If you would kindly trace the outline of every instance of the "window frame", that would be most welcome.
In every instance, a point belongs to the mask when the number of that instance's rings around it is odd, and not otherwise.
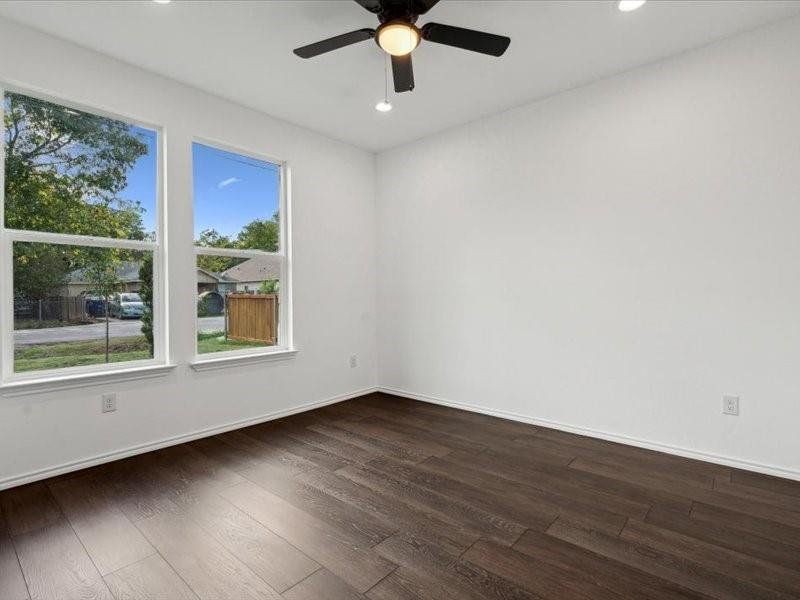
[[[3,141],[0,145],[0,280],[8,290],[0,295],[0,387],[30,383],[67,381],[86,376],[92,377],[126,373],[142,369],[168,366],[168,323],[166,272],[167,258],[165,189],[165,135],[163,127],[146,120],[66,99],[61,96],[0,81],[0,121],[5,122],[5,92],[16,93],[71,109],[119,121],[150,130],[156,134],[156,188],[155,241],[121,239],[75,234],[66,234],[5,228],[5,130],[3,124]],[[106,248],[114,248],[153,252],[153,357],[149,359],[22,372],[14,372],[13,261],[13,246],[14,242],[31,242]]]
[[[291,168],[287,161],[247,148],[205,137],[194,136],[190,139],[189,150],[191,161],[191,197],[193,265],[194,273],[191,311],[194,316],[193,341],[194,357],[191,365],[197,369],[210,364],[226,364],[240,361],[247,362],[254,359],[287,356],[296,354],[293,337],[292,291],[292,246],[291,223]],[[196,245],[194,240],[195,216],[194,175],[194,155],[193,150],[195,143],[214,149],[237,154],[278,166],[279,178],[279,252],[248,249],[216,248]],[[278,299],[279,306],[278,341],[277,345],[230,350],[199,354],[198,349],[198,326],[197,307],[199,296],[196,278],[197,257],[206,255],[236,258],[252,258],[264,256],[275,256],[281,259]]]

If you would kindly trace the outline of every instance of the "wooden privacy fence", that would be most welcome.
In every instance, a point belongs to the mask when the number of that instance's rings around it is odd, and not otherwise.
[[[278,308],[278,294],[242,294],[236,293],[227,295],[227,338],[235,340],[257,342],[263,342],[268,345],[273,345],[277,344]]]

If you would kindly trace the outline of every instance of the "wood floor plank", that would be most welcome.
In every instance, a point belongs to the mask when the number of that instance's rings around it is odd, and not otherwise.
[[[424,419],[410,415],[398,415],[389,411],[375,410],[373,415],[364,419],[413,439],[434,443],[445,446],[451,450],[458,450],[470,452],[479,452],[485,449],[485,445],[441,431],[432,431],[421,426],[426,423]]]
[[[221,494],[239,508],[306,554],[362,593],[373,586],[394,569],[394,565],[385,560],[368,548],[360,547],[339,530],[300,510],[254,483],[248,482],[223,490]]]
[[[744,486],[757,488],[788,496],[800,497],[800,481],[795,481],[757,473],[733,469],[730,482]]]
[[[32,600],[113,600],[111,593],[66,519],[62,518],[58,521],[31,530],[16,537],[14,541],[25,578]]]
[[[156,550],[151,546],[140,532],[106,494],[105,490],[92,474],[82,477],[56,480],[50,484],[50,490],[75,531],[98,570],[104,575],[154,554]]]
[[[320,471],[312,473],[306,473],[298,476],[302,481],[319,489],[378,518],[393,533],[400,529],[424,538],[453,552],[460,553],[477,540],[480,535],[466,528],[446,522],[431,512],[422,510],[397,498],[395,495],[380,493],[364,485],[359,484],[339,474]]]
[[[178,513],[162,513],[137,521],[137,526],[175,571],[202,600],[280,600],[279,593],[253,573],[246,565],[237,559],[209,534],[186,516]]]
[[[10,600],[29,600],[28,592],[14,546],[8,533],[6,524],[2,514],[0,511],[0,598]]]
[[[198,600],[198,598],[185,583],[164,560],[160,555],[155,554],[138,562],[118,570],[103,577],[116,600]]]
[[[350,466],[336,472],[349,479],[381,493],[393,495],[422,510],[432,512],[439,518],[454,525],[473,531],[487,538],[510,545],[528,528],[522,524],[487,511],[463,501],[460,497],[444,494],[423,486],[420,486],[386,472],[368,467],[358,467]]]
[[[550,492],[604,508],[612,512],[630,517],[644,518],[651,506],[649,503],[631,500],[622,495],[614,494],[570,481],[564,477],[565,468],[551,465],[543,465],[535,461],[528,460],[526,456],[518,456],[515,461],[490,449],[478,454],[455,451],[446,456],[444,460],[467,466],[545,491]]]
[[[325,569],[319,569],[313,574],[299,583],[283,594],[285,600],[357,600],[365,598],[358,591]]]
[[[364,546],[373,546],[394,533],[395,528],[388,523],[355,506],[342,501],[319,488],[292,477],[283,470],[267,465],[242,472],[246,479],[256,483],[266,490],[278,496],[293,506],[338,529],[356,544]]]
[[[63,518],[61,511],[51,494],[47,484],[43,482],[39,482],[14,488],[0,492],[0,507],[5,517],[9,534],[15,536],[39,529],[59,521]]]
[[[800,548],[791,546],[775,539],[764,537],[742,529],[734,529],[722,523],[693,519],[689,516],[659,507],[653,507],[645,518],[646,522],[713,544],[770,562],[800,572]]]
[[[173,512],[175,508],[174,501],[170,500],[163,486],[163,479],[157,467],[160,460],[153,452],[112,463],[111,468],[98,479],[106,486],[108,495],[114,503],[132,522],[164,512]]]
[[[734,496],[745,501],[751,501],[776,507],[793,512],[800,512],[800,497],[757,487],[748,486],[729,481],[725,478],[717,478],[715,482],[714,490],[721,494]]]
[[[459,561],[457,557],[421,539],[403,533],[391,537],[375,547],[376,551],[387,559],[414,572],[415,576],[431,590],[435,590],[434,598],[451,597],[465,599],[506,599],[533,600],[537,597],[508,581],[483,569],[476,565]],[[442,597],[443,588],[448,595]]]
[[[215,494],[206,496],[186,508],[186,515],[200,526],[231,553],[274,589],[279,592],[286,590],[319,569],[319,565],[285,540],[256,521],[221,496]]]
[[[414,439],[391,428],[387,428],[369,418],[365,418],[357,421],[347,420],[335,421],[335,425],[354,433],[360,434],[380,440],[386,440],[408,451],[429,456],[443,456],[451,452],[450,448],[434,441],[423,439]]]
[[[300,431],[296,431],[286,434],[293,438],[297,439],[331,453],[352,464],[363,464],[379,455],[377,452],[363,448],[339,439],[305,428]]]
[[[729,527],[734,531],[741,530],[781,542],[796,548],[800,551],[800,528],[790,527],[778,522],[759,516],[755,516],[747,513],[696,502],[693,506],[690,515],[692,519],[709,522]]]
[[[471,562],[543,598],[570,600],[620,600],[620,596],[609,590],[595,585],[582,579],[574,578],[567,572],[512,549],[487,541],[479,541],[462,556],[460,560]]]
[[[507,510],[517,510],[521,519],[524,511],[533,511],[535,515],[544,514],[549,518],[548,526],[558,516],[565,516],[574,521],[587,523],[593,527],[615,535],[622,529],[627,517],[599,507],[595,503],[576,500],[574,495],[561,495],[514,481],[502,478],[493,473],[479,470],[441,458],[433,457],[417,466],[455,479],[479,489],[485,495],[493,494]],[[533,521],[530,527],[535,528],[537,521]]]
[[[614,560],[719,600],[776,600],[785,596],[745,582],[722,575],[697,562],[691,561],[673,552],[657,549],[645,544],[639,544],[602,533],[559,519],[547,530],[548,534]]]
[[[406,463],[417,463],[430,456],[423,452],[404,448],[392,442],[353,432],[332,424],[323,425],[317,424],[308,428],[314,431],[329,436],[362,448],[362,449]]]
[[[514,546],[514,549],[530,556],[537,560],[565,571],[570,579],[582,580],[631,600],[645,600],[708,599],[705,595],[682,587],[670,581],[665,580],[574,544],[569,543],[547,534],[528,530]]]
[[[649,474],[643,470],[635,470],[623,468],[619,466],[612,466],[586,459],[577,459],[571,463],[570,468],[593,473],[641,485],[651,489],[655,489],[683,496],[697,502],[716,506],[770,520],[795,528],[800,528],[800,512],[783,508],[757,500],[730,494],[720,491],[698,487],[675,480],[662,477],[655,472]]]
[[[422,583],[413,577],[412,572],[400,567],[387,576],[366,593],[366,597],[372,600],[428,600],[430,589]],[[444,599],[448,598],[448,595],[443,595],[438,598]]]
[[[795,592],[800,593],[800,574],[784,567],[771,564],[761,559],[750,556],[648,523],[630,519],[620,534],[620,538],[644,546],[671,553],[702,565],[712,571],[764,588],[784,593],[788,598]]]

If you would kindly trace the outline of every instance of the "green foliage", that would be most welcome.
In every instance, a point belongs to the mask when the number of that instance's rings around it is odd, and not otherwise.
[[[197,267],[212,273],[220,273],[232,267],[237,263],[237,259],[233,258],[217,256],[201,255],[197,257]],[[201,232],[195,244],[201,246],[217,248],[236,248],[235,242],[213,229],[208,229]]]
[[[254,220],[244,226],[235,239],[220,233],[214,229],[203,230],[196,241],[196,245],[205,247],[239,249],[257,249],[272,252],[278,251],[280,240],[279,213],[275,212],[271,220]],[[197,257],[197,267],[212,273],[221,273],[231,268],[240,262],[240,259],[228,257],[202,255]]]
[[[154,352],[153,333],[153,254],[148,252],[145,255],[139,270],[139,277],[141,284],[139,293],[144,305],[144,309],[141,321],[141,330],[147,341],[150,351],[151,358]]]
[[[86,257],[88,265],[84,271],[84,275],[89,285],[89,293],[99,296],[107,300],[114,293],[121,289],[121,282],[118,275],[118,269],[122,261],[121,252],[115,249],[105,248],[88,248]]]
[[[273,252],[277,251],[279,247],[280,233],[279,226],[277,220],[255,220],[245,225],[237,237],[236,248],[257,249]]]
[[[126,123],[66,108],[19,94],[7,93],[4,100],[5,162],[5,223],[8,228],[121,238],[145,239],[140,204],[118,197],[127,184],[127,173],[138,159],[147,152],[147,147]],[[54,294],[63,286],[70,271],[90,266],[93,257],[89,249],[45,244],[14,244],[15,292],[29,299],[42,299]]]
[[[212,312],[208,302],[207,296],[202,298],[198,298],[197,305],[197,317],[204,317],[211,316]]]
[[[38,243],[18,242],[13,245],[14,291],[16,295],[33,300],[40,300],[51,296],[66,284],[67,276],[71,269],[75,258],[70,251],[72,247]]]
[[[259,293],[268,294],[277,293],[279,290],[279,279],[272,279],[270,280],[266,280],[262,282],[259,288]]]

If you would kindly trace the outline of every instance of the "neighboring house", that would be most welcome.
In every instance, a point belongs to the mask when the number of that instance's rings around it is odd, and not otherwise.
[[[116,272],[117,277],[121,283],[121,287],[120,292],[139,292],[141,288],[141,281],[139,277],[140,262],[127,261],[122,263],[117,267]],[[92,284],[88,279],[85,269],[79,269],[70,273],[67,278],[67,283],[65,287],[65,295],[73,297],[83,294],[91,294]]]
[[[236,282],[226,277],[224,273],[217,273],[198,268],[197,271],[197,288],[198,294],[210,291],[216,291],[220,293],[226,293],[236,291]]]
[[[235,281],[235,291],[244,292],[253,292],[257,291],[263,282],[271,280],[279,280],[281,269],[281,257],[277,256],[262,256],[252,258],[245,261],[236,266],[225,271],[220,275],[229,280]]]
[[[197,268],[197,288],[198,294],[208,291],[216,291],[223,294],[240,290],[238,282],[229,278],[223,273],[217,273]],[[120,292],[139,292],[141,288],[141,281],[139,277],[140,262],[123,262],[116,270],[117,276],[121,283]],[[75,297],[84,294],[91,295],[92,283],[88,281],[84,268],[69,273],[64,296]],[[257,289],[259,284],[253,289]]]

